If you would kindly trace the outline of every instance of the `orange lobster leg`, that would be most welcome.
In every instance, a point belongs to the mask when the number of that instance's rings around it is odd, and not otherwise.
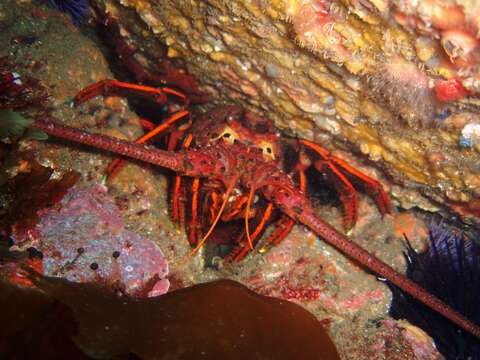
[[[298,171],[299,175],[299,187],[301,191],[305,193],[307,189],[307,185],[305,173],[303,170],[300,170]]]
[[[183,110],[177,112],[173,114],[162,123],[152,130],[135,141],[137,143],[143,143],[151,139],[162,132],[169,128],[183,118],[188,115],[190,115],[188,111]]]
[[[367,192],[374,200],[379,210],[383,214],[390,213],[392,208],[391,203],[381,184],[376,180],[364,174],[348,164],[346,161],[334,156],[327,150],[317,144],[307,140],[299,140],[299,143],[318,154],[322,158],[322,162],[316,161],[315,166],[320,172],[325,166],[329,171],[329,175],[332,180],[332,174],[338,179],[333,181],[340,194],[345,210],[344,226],[348,232],[354,225],[358,216],[358,196],[356,191],[349,179],[355,180],[361,183],[361,186],[365,188]]]
[[[335,166],[332,163],[321,160],[322,161],[315,161],[314,165],[317,170],[321,172],[326,168],[329,170],[327,173],[330,180],[339,194],[340,195],[340,199],[344,209],[343,213],[344,227],[347,234],[353,227],[358,219],[358,193],[345,175]]]
[[[162,123],[151,130],[147,133],[136,139],[134,142],[138,144],[142,144],[166,130],[183,118],[188,115],[189,115],[189,111],[180,111],[173,114]],[[116,158],[109,164],[106,171],[110,178],[116,175],[125,165],[128,161],[124,159],[120,158]],[[142,125],[146,124],[144,119]]]
[[[196,245],[197,239],[196,240],[198,221],[198,195],[199,191],[200,179],[195,177],[192,184],[192,189],[191,212],[191,222],[189,230],[189,241],[192,246]]]
[[[275,229],[269,236],[259,251],[261,253],[267,252],[270,248],[279,244],[286,238],[293,228],[295,223],[290,217],[283,215],[275,222]]]
[[[262,217],[259,223],[252,234],[251,233],[251,237],[255,244],[255,241],[259,236],[264,229],[266,225],[266,223],[271,216],[273,209],[273,204],[269,202]]]
[[[179,221],[182,226],[184,225],[185,217],[185,211],[184,213],[185,208],[184,203],[185,199],[182,196],[181,186],[182,184],[182,180],[181,176],[177,175],[176,174],[172,196],[172,220],[175,222]],[[193,138],[192,134],[189,134],[187,138],[186,137],[182,146],[185,150],[189,147],[191,143]]]
[[[90,99],[100,95],[105,96],[118,95],[125,93],[134,94],[153,98],[157,103],[164,104],[167,100],[167,94],[175,96],[186,102],[187,98],[184,94],[168,87],[159,87],[159,88],[141,85],[127,83],[111,79],[106,79],[90,85],[80,91],[74,98],[74,104],[77,105],[89,100]]]
[[[384,190],[381,184],[376,180],[364,174],[352,167],[347,163],[343,160],[332,156],[332,162],[339,167],[348,172],[348,174],[354,178],[358,179],[365,188],[365,190],[370,197],[374,200],[382,215],[392,213],[392,205],[390,199]]]
[[[171,217],[173,222],[178,222],[180,217],[179,214],[179,203],[178,205],[180,195],[181,183],[181,178],[179,175],[175,175],[174,184],[172,188],[171,198],[172,202]],[[177,146],[179,140],[184,134],[186,130],[177,130],[172,132],[168,138],[167,147],[167,151],[173,151]]]

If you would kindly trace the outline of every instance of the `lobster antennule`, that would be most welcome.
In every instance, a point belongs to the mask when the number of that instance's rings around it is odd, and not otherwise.
[[[273,187],[264,190],[264,195],[293,219],[309,228],[326,242],[333,246],[349,257],[355,260],[365,267],[373,271],[426,305],[476,337],[480,339],[480,327],[464,317],[464,316],[412,281],[399,273],[391,267],[353,242],[317,216],[313,208],[299,190],[291,188],[287,197]]]
[[[90,146],[97,149],[106,150],[116,154],[125,156],[170,169],[177,172],[183,172],[184,168],[182,155],[178,153],[163,151],[153,147],[139,144],[135,144],[112,137],[98,134],[91,134],[80,129],[55,123],[50,121],[40,120],[35,120],[33,126],[43,131],[51,136]]]

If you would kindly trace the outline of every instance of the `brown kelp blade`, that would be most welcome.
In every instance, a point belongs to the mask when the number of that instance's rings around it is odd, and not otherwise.
[[[89,355],[115,356],[132,353],[143,359],[175,358],[184,359],[204,358],[209,359],[243,359],[252,357],[264,359],[339,359],[336,349],[322,325],[314,316],[299,306],[287,301],[258,295],[239,283],[229,280],[222,280],[181,289],[155,298],[139,299],[117,296],[94,284],[72,283],[62,279],[45,277],[30,272],[31,280],[42,290],[65,305],[72,311],[78,329],[73,341]]]

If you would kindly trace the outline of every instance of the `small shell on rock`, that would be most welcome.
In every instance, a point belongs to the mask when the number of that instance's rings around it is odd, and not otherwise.
[[[473,122],[468,124],[462,129],[461,137],[460,135],[459,143],[461,147],[472,147],[480,144],[480,123],[477,123]]]

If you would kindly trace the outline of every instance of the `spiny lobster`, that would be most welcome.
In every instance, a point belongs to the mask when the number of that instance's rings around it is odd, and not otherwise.
[[[299,178],[298,184],[282,169],[278,139],[264,121],[236,107],[223,107],[206,114],[192,127],[192,132],[198,131],[194,144],[191,137],[187,136],[180,150],[163,150],[140,143],[164,130],[188,114],[182,110],[169,117],[166,122],[133,143],[115,138],[86,132],[79,129],[44,120],[36,120],[33,125],[50,135],[170,169],[179,176],[192,178],[192,219],[198,208],[199,181],[204,181],[206,187],[223,198],[220,206],[214,205],[207,207],[212,213],[209,230],[197,242],[198,229],[196,220],[191,221],[189,239],[195,247],[194,252],[202,246],[223,214],[233,217],[240,212],[245,218],[245,236],[247,241],[234,252],[233,259],[239,260],[252,249],[268,218],[269,209],[275,207],[288,217],[280,221],[303,224],[327,242],[368,269],[381,276],[474,335],[480,338],[480,328],[434,296],[350,240],[316,215],[315,210],[306,194],[304,171],[311,163],[302,151],[312,151],[319,158],[312,163],[319,168],[326,168],[340,179],[337,183],[340,188],[348,189],[343,191],[347,212],[345,224],[347,228],[353,225],[356,215],[356,192],[350,188],[348,177],[355,177],[367,183],[367,189],[376,201],[382,214],[390,211],[390,202],[379,183],[360,173],[316,144],[305,140],[293,140],[303,148],[292,170]],[[96,95],[128,90],[154,97],[161,102],[166,101],[167,93],[179,97],[185,96],[168,88],[157,88],[123,83],[112,80],[106,80],[86,88],[77,95],[76,102],[82,102]],[[250,213],[256,213],[259,220],[253,233],[249,231]],[[266,202],[266,206],[252,204],[255,193],[259,193]],[[186,130],[181,128],[181,133],[172,133],[170,137],[175,146]],[[245,115],[251,120],[248,128],[241,120]],[[179,191],[174,191],[173,198],[179,195]],[[275,240],[281,239],[283,235],[276,235]],[[240,190],[236,197],[234,189]],[[109,168],[114,169],[118,161]]]
[[[285,171],[297,179],[298,186],[303,193],[307,193],[307,183],[306,170],[312,166],[318,171],[327,173],[340,194],[344,209],[344,224],[347,232],[353,227],[358,217],[358,195],[349,179],[361,182],[363,186],[376,202],[382,214],[390,213],[391,205],[388,197],[379,183],[348,165],[345,161],[329,154],[327,150],[310,141],[283,137],[279,133],[274,131],[272,123],[236,106],[223,106],[198,117],[193,123],[189,118],[189,112],[184,110],[176,111],[157,127],[142,118],[141,124],[151,130],[136,140],[137,143],[143,143],[169,131],[167,150],[195,148],[202,149],[216,145],[221,142],[228,146],[244,143],[245,147],[229,155],[243,159],[248,152],[257,152],[265,163]],[[208,178],[204,179],[195,178],[190,182],[176,174],[171,196],[172,202],[172,220],[186,226],[190,244],[198,250],[212,232],[218,222],[231,223],[244,217],[245,221],[245,229],[235,242],[238,246],[227,256],[226,261],[241,261],[259,240],[267,225],[275,217],[273,202],[265,202],[255,196],[255,190],[263,186],[262,181],[267,181],[270,174],[251,167],[256,165],[250,160],[242,170],[249,173],[241,176],[249,176],[257,181],[252,183],[247,193],[239,186],[228,187],[230,176],[232,181],[241,175],[226,172],[223,179]],[[127,90],[149,96],[153,95],[158,96],[157,101],[162,103],[166,101],[165,94],[170,94],[185,100],[184,95],[170,88],[159,89],[141,85],[134,85],[113,80],[105,80],[87,87],[78,93],[74,100],[77,105],[97,95],[109,95]],[[275,223],[276,229],[265,242],[263,250],[273,244],[277,245],[288,235],[296,222],[284,214]],[[125,160],[116,159],[106,168],[110,178],[118,172]],[[287,152],[291,154],[298,153],[292,164],[288,165],[285,156]],[[254,223],[255,227],[250,234],[250,223]],[[204,232],[204,228],[210,228],[209,232]],[[189,198],[188,211],[186,211],[187,201]],[[250,183],[249,179],[242,183]],[[251,173],[258,170],[258,174]]]

